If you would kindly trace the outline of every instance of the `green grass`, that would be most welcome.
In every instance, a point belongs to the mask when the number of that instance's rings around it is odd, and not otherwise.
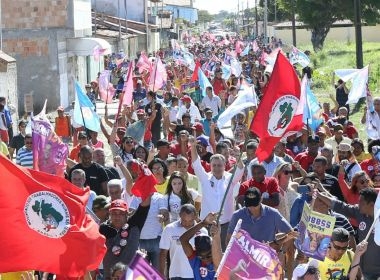
[[[355,43],[333,42],[326,42],[323,50],[317,53],[312,52],[311,57],[313,72],[313,84],[312,89],[321,103],[328,101],[332,103],[329,98],[329,94],[335,94],[335,90],[332,85],[332,74],[335,69],[343,69],[356,68],[356,50]],[[380,43],[363,43],[363,66],[370,65],[369,78],[369,88],[374,96],[380,96]],[[360,120],[363,114],[363,104],[359,111],[349,116],[359,131],[360,138],[366,141],[366,135],[365,128],[361,125]],[[312,44],[308,45],[296,46],[302,50],[312,50]],[[351,111],[355,107],[351,104]],[[339,77],[335,77],[336,82]],[[350,88],[350,84],[348,84],[348,88]]]

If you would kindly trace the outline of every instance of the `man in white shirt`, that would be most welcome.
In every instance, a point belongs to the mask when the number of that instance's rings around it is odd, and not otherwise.
[[[220,97],[216,96],[213,92],[212,87],[211,88],[210,86],[206,88],[206,95],[202,100],[201,105],[200,103],[200,108],[203,109],[207,107],[211,108],[212,110],[213,115],[211,116],[213,117],[217,116],[221,108],[221,101]]]
[[[264,167],[266,171],[266,176],[270,177],[273,176],[275,169],[276,171],[277,166],[281,164],[281,163],[285,163],[285,162],[282,158],[275,155],[273,150],[269,157],[262,162],[261,163]],[[255,158],[248,164],[247,169],[247,180],[249,180],[253,177],[252,176],[251,168],[253,164],[259,163],[258,159],[256,158]]]
[[[181,208],[179,214],[180,218],[179,220],[169,224],[163,230],[159,246],[160,248],[160,257],[159,270],[163,276],[165,273],[168,251],[170,255],[170,265],[167,277],[172,280],[189,280],[194,279],[193,272],[187,257],[179,240],[182,234],[186,232],[190,228],[195,225],[195,223],[197,216],[196,210],[194,206],[190,204],[185,204]],[[207,230],[203,228],[199,234],[207,234]],[[194,246],[194,236],[189,242]]]
[[[223,198],[227,190],[228,185],[231,179],[232,180],[226,196],[225,203],[220,217],[222,246],[223,252],[225,249],[225,240],[228,226],[234,211],[234,203],[239,187],[238,181],[242,178],[244,171],[244,165],[241,160],[237,164],[237,168],[234,175],[225,171],[226,160],[222,154],[214,154],[210,159],[211,172],[207,174],[202,165],[196,148],[197,142],[193,137],[189,137],[189,142],[191,145],[191,152],[192,164],[195,174],[198,178],[202,187],[202,207],[200,215],[200,219],[204,219],[208,213],[214,213],[219,212],[221,207]]]
[[[343,143],[351,145],[351,139],[347,137],[343,136],[343,126],[340,124],[338,124],[334,126],[334,135],[326,140],[325,139],[325,143],[331,146],[333,150],[334,156],[335,157],[337,156],[338,146],[341,143]]]
[[[186,113],[190,114],[191,118],[191,123],[195,123],[196,121],[200,121],[202,118],[200,114],[199,110],[197,106],[193,104],[191,99],[189,96],[185,95],[185,96],[181,98],[181,100],[183,104],[179,109],[177,116],[178,123],[180,123],[181,118],[182,120],[182,115]]]

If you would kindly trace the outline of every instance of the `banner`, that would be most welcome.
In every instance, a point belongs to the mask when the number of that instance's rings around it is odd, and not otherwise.
[[[319,260],[323,261],[325,258],[335,224],[336,218],[329,215],[322,214],[311,210],[307,203],[305,203],[304,206],[301,220],[298,227],[299,237],[295,240],[295,245],[298,250],[302,251],[305,256],[313,258]]]
[[[138,254],[136,254],[133,260],[128,266],[128,268],[125,274],[120,278],[123,280],[162,280],[164,279],[143,257]]]
[[[37,171],[41,171],[50,174],[59,176],[64,178],[64,173],[66,166],[66,160],[68,156],[69,152],[68,146],[64,143],[62,141],[56,134],[53,127],[48,119],[41,117],[36,116],[36,117],[32,119],[33,159],[33,169]]]
[[[267,245],[252,239],[248,233],[240,228],[241,221],[239,221],[232,236],[217,272],[217,280],[246,279],[271,279],[276,280],[281,279],[283,271],[281,264],[275,251]]]

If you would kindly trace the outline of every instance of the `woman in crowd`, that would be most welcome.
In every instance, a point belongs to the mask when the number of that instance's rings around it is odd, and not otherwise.
[[[156,188],[158,193],[164,194],[164,193],[167,188],[168,182],[167,178],[168,174],[168,170],[167,166],[163,160],[156,158],[155,157],[148,165],[149,169],[151,170],[155,177],[157,181],[157,183]]]

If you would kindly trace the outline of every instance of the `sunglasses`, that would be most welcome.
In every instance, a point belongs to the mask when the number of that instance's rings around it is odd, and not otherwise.
[[[126,144],[132,144],[134,142],[131,140],[123,142]]]
[[[286,170],[282,172],[286,175],[292,174],[294,172],[290,170]]]
[[[333,242],[331,242],[334,248],[334,249],[342,251],[346,251],[348,248],[348,246],[342,247],[337,245]]]

